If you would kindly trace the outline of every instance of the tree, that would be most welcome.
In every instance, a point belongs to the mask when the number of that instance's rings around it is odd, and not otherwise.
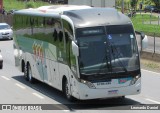
[[[152,0],[152,3],[153,1],[156,6],[160,6],[160,0]]]
[[[131,0],[131,7],[136,11],[138,0]]]

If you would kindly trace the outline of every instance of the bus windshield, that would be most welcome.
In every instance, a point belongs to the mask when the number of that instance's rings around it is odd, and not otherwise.
[[[80,75],[85,76],[91,76],[91,75],[104,77],[104,76],[108,77],[113,74],[124,73],[126,73],[140,69],[138,51],[134,31],[131,25],[121,25],[117,26],[118,25],[114,26],[99,27],[89,28],[85,28],[77,29],[77,40],[79,48],[80,55],[79,56],[79,61]]]

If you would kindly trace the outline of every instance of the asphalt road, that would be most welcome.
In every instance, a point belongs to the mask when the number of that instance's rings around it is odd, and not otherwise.
[[[128,107],[126,106],[135,105],[157,104],[160,104],[160,73],[151,72],[146,70],[142,70],[142,90],[141,94],[138,95],[128,96],[123,100],[124,99],[108,99],[100,100],[80,101],[76,101],[73,103],[68,102],[65,98],[61,92],[43,83],[39,82],[35,84],[31,84],[24,80],[23,75],[21,72],[19,72],[17,68],[16,69],[14,65],[13,48],[13,41],[0,41],[0,49],[1,49],[4,61],[4,67],[0,72],[0,104],[52,104],[52,106],[59,111],[55,111],[56,113],[63,112],[70,112],[72,111],[80,113],[84,112],[87,113],[100,113],[98,112],[107,113],[125,113],[123,112],[130,113],[135,113],[139,112],[150,113],[159,113],[159,110],[119,110]],[[23,111],[28,113],[35,112],[33,113],[53,112],[52,110],[48,110],[49,111]],[[0,111],[0,113],[10,113],[10,111],[6,110],[4,111]],[[19,112],[21,113],[22,111],[11,111],[16,113]]]

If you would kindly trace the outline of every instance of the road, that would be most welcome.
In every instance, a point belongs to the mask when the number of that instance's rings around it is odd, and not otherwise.
[[[160,104],[160,84],[159,86],[160,80],[160,73],[151,72],[146,70],[142,70],[142,91],[140,95],[126,96],[125,100],[121,99],[108,99],[100,100],[80,101],[76,101],[73,103],[68,102],[65,98],[61,92],[43,83],[39,82],[35,84],[31,84],[24,80],[23,74],[17,70],[14,65],[13,48],[13,41],[0,41],[0,49],[2,50],[2,54],[4,59],[4,67],[0,72],[0,104],[49,104],[53,106],[57,111],[55,112],[68,112],[72,111],[80,113],[84,112],[87,113],[93,112],[94,113],[100,113],[98,112],[107,113],[105,112],[110,113],[110,112],[114,113],[125,113],[123,112],[132,113],[142,112],[149,113],[159,113],[159,111],[157,110],[124,110],[126,111],[119,109],[124,109],[125,107],[130,105],[149,104]],[[33,112],[41,113],[45,112],[49,113],[54,112],[51,110],[47,110],[49,111],[35,111]],[[5,110],[7,111],[3,111],[3,112],[10,113],[10,111]],[[12,111],[16,113],[19,112],[21,113],[21,111]]]

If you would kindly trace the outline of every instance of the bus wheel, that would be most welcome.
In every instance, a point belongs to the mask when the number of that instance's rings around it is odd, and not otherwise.
[[[34,77],[33,79],[31,67],[28,63],[27,68],[27,76],[30,83],[34,83]]]
[[[65,80],[64,87],[64,93],[66,97],[69,101],[73,101],[73,97],[71,95],[69,91],[69,84],[67,80]]]
[[[27,75],[28,71],[27,67],[29,66],[25,65],[24,68],[24,76],[25,80],[29,81],[27,80],[29,80],[28,75],[28,73]]]
[[[3,63],[1,66],[0,64],[0,69],[4,68],[3,67]]]

